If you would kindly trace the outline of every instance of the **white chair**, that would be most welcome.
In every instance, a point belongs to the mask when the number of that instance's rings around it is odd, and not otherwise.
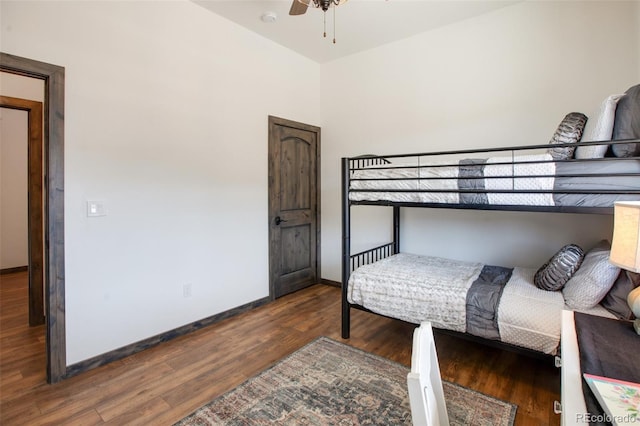
[[[425,322],[414,330],[413,341],[411,369],[407,377],[408,389],[413,425],[418,426],[448,426],[449,422],[435,345],[431,323]]]

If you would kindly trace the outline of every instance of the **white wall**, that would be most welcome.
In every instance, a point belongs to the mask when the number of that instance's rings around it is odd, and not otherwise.
[[[554,1],[550,2],[524,2],[478,17],[329,63],[322,66],[323,143],[322,196],[323,203],[322,242],[323,278],[340,280],[340,157],[369,153],[386,154],[547,143],[565,114],[574,110],[591,114],[608,94],[623,92],[638,81],[639,45],[636,2],[575,2]],[[587,247],[601,238],[611,237],[611,218],[606,216],[437,210],[431,209],[403,209],[402,250],[505,265],[538,266],[564,244],[574,242]],[[387,213],[379,214],[382,209],[354,207],[354,245],[358,250],[369,244],[386,242],[390,232]]]
[[[28,148],[28,112],[6,108],[0,108],[0,269],[20,267],[28,265]],[[37,101],[42,101],[44,97],[44,85],[42,81],[11,74],[0,72],[0,95]]]
[[[68,365],[264,297],[268,296],[267,157],[268,114],[316,125],[320,124],[319,88],[308,82],[320,80],[318,65],[187,1],[127,2],[15,2],[1,1],[2,51],[66,67],[65,132],[65,225],[67,359]],[[108,213],[105,217],[87,218],[86,200],[102,200]],[[184,284],[192,284],[192,297],[182,297]]]

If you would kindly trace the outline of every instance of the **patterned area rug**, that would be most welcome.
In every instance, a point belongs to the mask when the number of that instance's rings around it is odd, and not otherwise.
[[[407,367],[386,359],[346,345],[325,337],[320,337],[239,386],[202,407],[175,425],[274,425],[394,425],[411,424],[411,415],[406,385]],[[517,406],[448,382],[443,382],[445,397],[451,425],[513,425]]]

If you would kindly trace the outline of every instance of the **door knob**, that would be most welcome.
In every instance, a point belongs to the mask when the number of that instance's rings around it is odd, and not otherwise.
[[[281,216],[276,216],[275,221],[275,225],[279,225],[284,222],[287,222],[287,220],[284,220],[279,217]]]

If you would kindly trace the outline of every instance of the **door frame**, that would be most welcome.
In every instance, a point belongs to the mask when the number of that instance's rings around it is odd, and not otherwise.
[[[43,165],[43,102],[4,96],[0,95],[0,107],[3,108],[27,112],[28,120],[27,164],[28,186],[28,263],[29,289],[29,325],[33,326],[45,324],[44,303],[44,260],[43,183],[44,172]]]
[[[276,278],[273,273],[274,251],[271,244],[272,232],[272,224],[275,219],[272,215],[273,206],[271,204],[273,198],[271,194],[274,189],[274,166],[273,162],[274,152],[274,148],[272,142],[274,139],[272,129],[274,125],[284,126],[316,133],[316,169],[315,173],[316,187],[316,212],[315,216],[316,226],[316,253],[315,272],[318,282],[320,282],[321,264],[321,189],[321,165],[320,161],[321,143],[321,131],[319,127],[270,115],[268,118],[268,216],[269,242],[269,301],[275,300],[275,284]]]
[[[64,220],[64,101],[65,69],[59,66],[0,52],[0,71],[43,80],[45,88],[44,105],[44,156],[43,160],[44,174],[44,258],[45,317],[46,341],[46,372],[47,382],[54,383],[63,379],[66,374],[65,296]]]

